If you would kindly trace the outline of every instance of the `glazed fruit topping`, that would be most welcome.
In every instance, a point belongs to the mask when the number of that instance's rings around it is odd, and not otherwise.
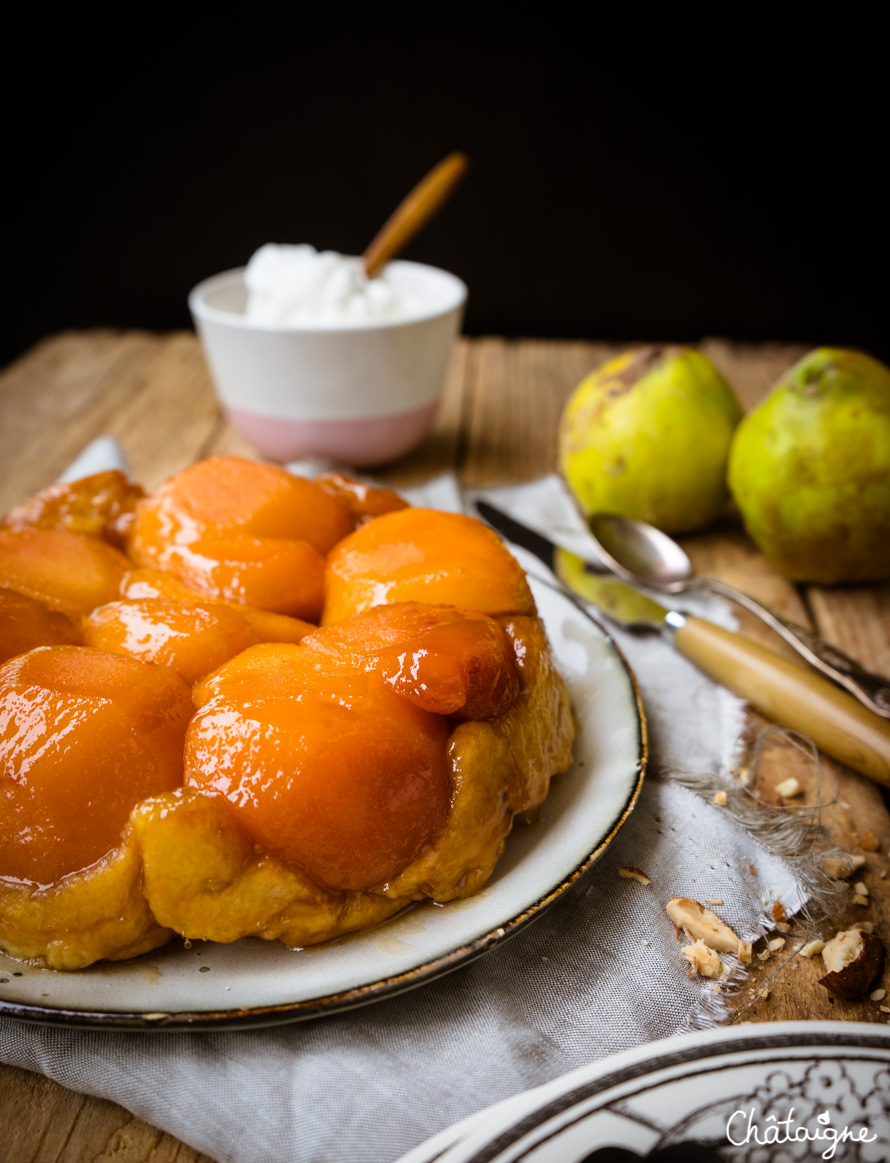
[[[84,647],[40,648],[0,666],[0,876],[46,885],[87,867],[118,846],[131,809],[143,798],[181,785],[183,742],[192,709],[189,687],[172,670]]]

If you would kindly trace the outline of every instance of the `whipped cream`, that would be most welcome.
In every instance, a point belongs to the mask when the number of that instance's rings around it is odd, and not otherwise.
[[[318,252],[309,244],[289,245],[266,244],[253,254],[243,275],[248,294],[245,316],[256,324],[272,326],[305,325],[327,327],[371,325],[382,320],[399,320],[412,313],[411,297],[387,281],[386,272],[370,281],[365,274],[361,259],[346,257],[332,251]]]

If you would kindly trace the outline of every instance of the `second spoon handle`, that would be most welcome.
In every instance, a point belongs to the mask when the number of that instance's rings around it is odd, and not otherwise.
[[[777,724],[808,735],[822,751],[886,786],[890,786],[890,723],[874,715],[848,694],[811,670],[752,641],[699,618],[686,616],[684,622],[674,633],[674,646],[686,657],[711,677],[746,700]]]
[[[730,599],[753,613],[768,625],[814,667],[846,689],[870,709],[885,718],[890,718],[890,679],[868,671],[856,661],[809,630],[788,620],[736,588],[718,580],[698,578],[695,587],[717,593]]]

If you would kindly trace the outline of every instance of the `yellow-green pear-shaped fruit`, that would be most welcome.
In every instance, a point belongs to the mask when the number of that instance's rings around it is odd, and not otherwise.
[[[584,513],[611,513],[644,520],[672,534],[692,531],[708,525],[719,515],[728,497],[725,481],[726,461],[731,438],[743,413],[729,385],[707,358],[697,350],[648,348],[623,354],[598,368],[579,384],[565,406],[559,428],[559,468]]]
[[[828,584],[890,577],[890,368],[861,352],[820,347],[804,357],[778,382],[768,397],[739,425],[730,454],[728,482],[750,536],[771,563],[793,580]]]

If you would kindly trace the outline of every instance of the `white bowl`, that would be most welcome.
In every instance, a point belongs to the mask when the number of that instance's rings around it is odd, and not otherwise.
[[[387,280],[421,305],[403,318],[340,326],[272,326],[256,324],[245,317],[246,296],[242,268],[221,273],[198,284],[189,295],[189,305],[223,407],[235,428],[264,455],[281,462],[307,457],[323,457],[358,466],[380,464],[404,454],[421,441],[433,420],[444,383],[454,340],[460,326],[467,289],[460,279],[438,268],[399,260],[388,265]]]

